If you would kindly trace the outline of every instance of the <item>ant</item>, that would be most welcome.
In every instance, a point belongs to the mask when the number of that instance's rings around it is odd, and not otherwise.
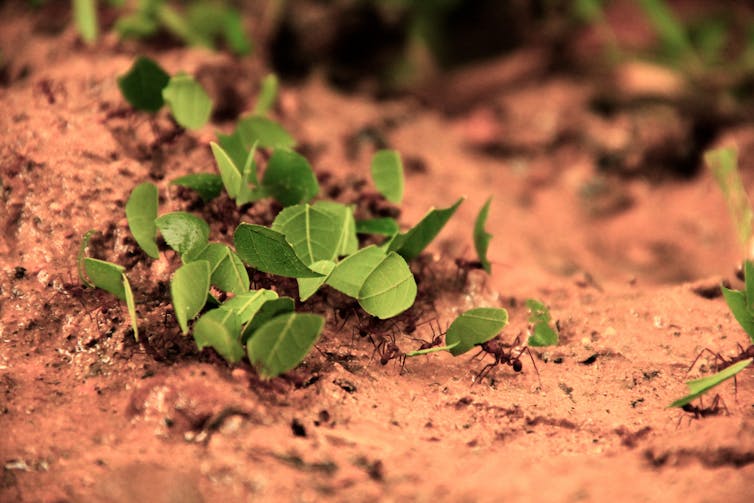
[[[375,349],[372,356],[373,357],[376,352],[380,357],[380,364],[384,366],[391,360],[395,360],[399,362],[401,367],[400,374],[403,374],[406,358],[406,353],[402,352],[395,341],[395,336],[392,332],[389,337],[383,336],[379,343],[375,343]]]
[[[441,330],[439,322],[435,317],[425,322],[420,323],[419,325],[426,323],[429,323],[432,331],[432,338],[429,342],[422,339],[414,339],[422,343],[417,350],[418,351],[428,349],[442,345],[443,341],[443,337],[446,332]],[[435,326],[436,324],[437,332],[435,332]],[[431,323],[434,321],[435,325]]]
[[[716,394],[709,406],[705,407],[703,405],[701,397],[699,397],[699,405],[697,406],[688,403],[682,406],[682,411],[692,414],[694,419],[699,419],[710,416],[717,415],[724,411],[726,415],[730,415],[729,411],[725,403],[722,399],[719,394]],[[683,418],[679,419],[679,425],[681,420]]]
[[[727,358],[718,352],[714,352],[708,348],[704,348],[696,357],[688,368],[686,375],[688,375],[698,360],[704,353],[708,353],[714,357],[714,371],[718,372],[723,370],[738,362],[745,360],[749,358],[754,358],[754,344],[753,344],[745,348],[739,343],[736,344],[740,354]],[[736,376],[734,376],[734,386],[737,391],[737,385]]]
[[[474,383],[481,381],[484,376],[488,374],[490,370],[500,364],[507,364],[516,372],[521,372],[523,368],[523,364],[520,358],[524,351],[528,353],[537,374],[540,387],[541,388],[541,381],[537,367],[530,350],[528,346],[524,346],[514,355],[514,348],[520,345],[520,333],[511,345],[503,342],[499,335],[488,341],[480,345],[481,349],[479,353],[472,358],[473,359],[484,353],[492,355],[495,359],[495,361],[484,366],[475,379]]]

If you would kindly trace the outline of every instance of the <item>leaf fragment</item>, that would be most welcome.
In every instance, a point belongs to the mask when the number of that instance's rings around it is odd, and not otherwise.
[[[527,299],[526,305],[530,312],[529,323],[532,324],[532,333],[528,339],[527,344],[531,346],[539,347],[557,345],[558,341],[558,332],[550,325],[551,319],[551,315],[547,306],[535,299]]]
[[[454,346],[449,350],[453,356],[458,356],[470,350],[476,346],[484,343],[494,338],[508,324],[508,312],[502,308],[493,308],[483,307],[469,310],[463,313],[454,320],[448,328],[446,335],[446,344]]]
[[[473,233],[473,240],[478,259],[481,264],[483,269],[489,274],[491,274],[491,265],[487,257],[488,248],[492,235],[485,230],[485,226],[492,198],[490,196],[480,210],[475,221]]]
[[[389,201],[396,204],[401,204],[404,191],[404,183],[403,166],[399,153],[394,150],[384,149],[376,152],[373,157],[371,164],[371,172],[372,178],[378,191]]]
[[[172,300],[176,317],[183,334],[188,334],[188,322],[200,312],[206,303],[210,285],[210,263],[205,260],[198,260],[183,265],[175,271],[170,286]]]
[[[389,252],[367,277],[360,289],[358,295],[358,301],[361,307],[368,313],[381,319],[391,318],[411,307],[415,301],[417,290],[415,279],[404,258],[394,252]]]
[[[422,219],[419,223],[404,233],[399,234],[390,242],[389,250],[397,252],[408,261],[417,257],[435,238],[458,208],[465,198],[461,197],[451,206],[444,209],[431,209]]]
[[[133,64],[127,73],[118,78],[118,85],[125,99],[136,109],[154,113],[158,111],[164,104],[162,91],[168,84],[170,77],[154,60],[141,55]]]
[[[125,211],[129,228],[135,240],[142,250],[149,256],[153,258],[159,258],[159,250],[155,240],[157,232],[155,221],[157,217],[158,205],[158,191],[156,185],[146,182],[136,186],[132,191],[125,207]]]
[[[287,277],[299,278],[304,277],[318,277],[322,275],[308,268],[298,257],[294,249],[287,241],[283,234],[263,226],[245,223],[240,223],[233,236],[236,250],[242,260],[260,271]]]
[[[263,378],[270,378],[275,377],[296,367],[308,353],[319,337],[324,323],[324,318],[313,314],[289,313],[275,317],[260,327],[247,344],[247,350],[250,362],[254,365]]]
[[[193,326],[192,333],[198,348],[211,347],[229,363],[238,363],[243,357],[245,352],[240,340],[240,323],[238,317],[233,311],[221,309],[214,309],[201,316]]]
[[[179,74],[172,77],[162,92],[163,99],[167,103],[176,122],[185,128],[194,130],[202,127],[208,122],[212,108],[212,101],[199,83],[191,76],[184,74]]]
[[[86,274],[93,285],[114,295],[121,300],[126,301],[126,296],[122,279],[125,268],[117,264],[97,259],[86,257],[83,261]]]
[[[301,155],[293,151],[282,149],[277,149],[273,153],[269,161],[261,183],[263,189],[284,206],[288,206],[308,202],[319,192],[319,185],[315,175],[308,161]]]
[[[159,217],[154,222],[168,245],[177,252],[182,255],[200,246],[206,246],[208,239],[210,230],[208,225],[204,220],[189,213],[180,211],[168,213]]]
[[[206,203],[219,196],[223,187],[223,183],[221,177],[213,173],[196,173],[183,176],[172,180],[169,184],[185,187],[196,191],[199,195],[204,203]]]
[[[386,255],[384,250],[373,245],[370,245],[345,258],[337,264],[326,281],[329,286],[353,298],[358,298],[362,286],[368,277],[384,259]]]
[[[728,379],[733,377],[751,364],[754,359],[750,358],[745,360],[738,362],[715,374],[690,381],[686,383],[689,390],[689,394],[671,403],[668,407],[682,407],[694,400],[712,388],[718,385]]]
[[[260,148],[290,149],[296,146],[296,141],[280,124],[268,118],[257,115],[251,115],[242,119],[238,122],[236,130],[245,149],[250,149],[253,144],[257,143]]]

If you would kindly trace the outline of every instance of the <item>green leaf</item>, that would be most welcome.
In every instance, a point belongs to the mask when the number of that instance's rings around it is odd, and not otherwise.
[[[82,284],[89,287],[93,287],[96,286],[87,279],[85,272],[85,262],[86,250],[92,235],[98,231],[93,229],[86,232],[83,237],[77,256],[77,267],[79,279]]]
[[[356,234],[356,226],[353,214],[353,207],[332,201],[318,201],[314,203],[313,208],[318,210],[322,210],[330,213],[337,222],[336,226],[341,230],[341,235],[337,252],[337,256],[345,256],[357,252],[359,245],[358,238]]]
[[[284,206],[289,206],[310,201],[319,191],[319,185],[310,165],[306,158],[293,151],[279,149],[274,151],[269,161],[261,184],[265,191]]]
[[[240,323],[238,317],[233,311],[221,309],[214,309],[201,316],[194,325],[192,332],[198,348],[211,347],[229,363],[236,363],[242,360],[245,353],[240,340]]]
[[[249,359],[263,378],[270,378],[275,377],[296,367],[308,353],[319,337],[324,323],[324,317],[312,314],[289,313],[278,316],[264,324],[254,335],[247,345]]]
[[[129,282],[127,277],[123,272],[122,277],[122,284],[127,308],[131,322],[135,340],[138,342],[139,336],[136,312],[135,307],[135,303],[132,290]]]
[[[745,288],[744,290],[746,297],[746,308],[750,311],[754,311],[754,262],[749,260],[745,260],[743,265],[744,273]]]
[[[225,17],[225,21],[222,32],[229,48],[236,54],[240,56],[248,55],[252,52],[253,46],[251,41],[247,35],[244,29],[242,18],[240,13],[234,9],[229,9]]]
[[[267,114],[274,106],[278,92],[278,77],[274,74],[269,74],[262,80],[260,92],[258,96],[257,101],[252,113],[255,115],[262,116]]]
[[[96,0],[73,0],[73,13],[76,26],[79,33],[83,41],[90,44],[97,40],[98,31],[97,16]]]
[[[269,300],[273,300],[278,298],[278,294],[274,290],[260,289],[261,290],[250,291],[236,296],[224,302],[220,307],[224,309],[233,311],[238,317],[241,324],[245,324],[251,320],[265,303]]]
[[[265,117],[254,115],[243,118],[238,122],[236,130],[240,137],[244,148],[250,149],[253,144],[257,143],[260,148],[281,148],[288,149],[296,146],[296,141],[281,125],[274,121]]]
[[[711,170],[722,191],[737,231],[739,239],[744,251],[744,256],[748,258],[751,252],[752,238],[752,225],[754,221],[754,214],[745,189],[738,172],[737,151],[733,148],[720,148],[704,153],[705,162]]]
[[[298,204],[284,209],[278,214],[272,225],[272,230],[282,233],[288,243],[292,246],[298,257],[304,264],[308,265],[321,260],[333,260],[337,256],[342,237],[342,228],[337,227],[344,222],[338,222],[333,216],[331,212],[316,208],[307,204]]]
[[[358,301],[361,307],[368,313],[381,319],[391,318],[411,307],[415,300],[417,289],[414,277],[405,260],[395,252],[389,252],[369,275],[364,282],[359,292]]]
[[[240,223],[234,234],[235,247],[240,258],[253,267],[261,271],[286,277],[300,278],[305,277],[318,277],[322,275],[309,269],[298,257],[293,248],[287,241],[283,234],[262,226],[254,224]]]
[[[159,251],[155,240],[157,232],[155,221],[157,217],[158,203],[158,191],[156,185],[146,182],[137,186],[133,189],[125,207],[128,225],[134,238],[144,252],[149,256],[155,259],[159,257]]]
[[[93,285],[114,295],[121,300],[126,300],[126,295],[122,280],[125,269],[120,265],[97,259],[86,257],[83,261],[86,274]]]
[[[432,347],[424,349],[407,352],[405,355],[407,357],[414,357],[429,354],[436,352],[446,351],[450,351],[460,343],[460,341],[456,341],[454,344],[450,345]]]
[[[747,300],[744,292],[735,290],[731,290],[721,285],[721,289],[725,300],[734,317],[749,336],[754,344],[754,313],[749,309],[747,309]]]
[[[221,176],[211,173],[197,173],[183,176],[170,181],[171,185],[177,185],[189,188],[198,192],[203,202],[206,203],[219,196],[223,187],[223,182]]]
[[[264,303],[249,322],[247,322],[243,328],[241,338],[242,341],[245,345],[249,339],[254,336],[254,333],[268,321],[282,314],[294,312],[295,302],[291,297],[282,297],[275,299],[269,300]]]
[[[491,265],[487,257],[487,252],[492,235],[485,230],[485,226],[492,198],[490,197],[480,210],[475,222],[473,233],[473,238],[474,244],[479,261],[482,265],[483,269],[489,274],[491,273]]]
[[[395,251],[409,261],[417,257],[438,234],[463,201],[463,197],[458,199],[456,203],[449,208],[437,210],[433,209],[428,212],[419,223],[408,231],[397,235],[390,245],[389,250]]]
[[[189,45],[211,47],[212,43],[203,36],[204,35],[193,28],[190,24],[185,16],[171,6],[159,1],[154,12],[161,25],[170,33],[184,42]]]
[[[404,191],[404,179],[402,162],[399,153],[393,150],[379,150],[374,154],[371,164],[371,174],[374,182],[377,189],[387,200],[396,204],[400,204],[402,200]]]
[[[133,13],[120,16],[116,22],[114,28],[120,37],[124,39],[129,38],[143,38],[152,35],[158,30],[159,26],[157,21],[154,17],[139,11]],[[166,83],[169,78],[168,76]]]
[[[161,216],[154,221],[168,245],[177,252],[182,255],[197,247],[206,245],[209,237],[209,226],[204,220],[191,214],[184,212],[173,212]]]
[[[688,395],[673,402],[667,407],[682,407],[699,397],[710,389],[731,378],[743,370],[752,363],[754,359],[750,358],[739,362],[715,374],[687,382],[687,386],[690,392]]]
[[[525,304],[530,311],[529,321],[532,325],[532,335],[528,338],[527,345],[539,347],[557,345],[558,341],[558,333],[550,326],[551,316],[548,308],[542,303],[534,299],[528,299]]]
[[[210,263],[204,259],[185,264],[176,270],[171,281],[171,295],[175,313],[178,322],[184,335],[188,334],[188,321],[194,318],[202,309],[206,302],[210,285]]]
[[[359,234],[370,234],[388,236],[395,236],[399,231],[399,227],[397,221],[390,217],[382,217],[365,220],[356,221],[356,232]]]
[[[118,85],[124,97],[134,108],[154,113],[158,111],[164,104],[162,92],[170,80],[170,76],[153,60],[142,56],[137,59],[127,73],[118,78]]]
[[[230,135],[226,135],[219,133],[217,133],[218,144],[220,145],[236,167],[243,166],[248,154],[248,149],[244,147],[241,137],[237,130]]]
[[[212,101],[199,83],[195,81],[193,77],[185,74],[179,74],[172,77],[167,85],[162,91],[162,95],[177,123],[188,129],[198,129],[205,125],[209,119],[212,108]]]
[[[484,343],[494,338],[508,324],[508,312],[502,308],[474,308],[458,316],[451,324],[446,333],[446,344],[454,346],[450,351],[453,356],[458,356],[470,350],[476,346]]]
[[[242,261],[227,245],[220,243],[210,243],[205,246],[198,249],[194,249],[184,257],[187,261],[206,260],[210,263],[211,277],[211,284],[223,291],[228,292],[232,292],[237,295],[248,292],[250,280],[248,274]]]
[[[321,260],[311,264],[310,267],[313,271],[323,274],[323,276],[316,278],[297,278],[300,300],[303,302],[307,300],[318,291],[318,290],[326,281],[335,266],[335,263],[329,260]]]
[[[673,59],[677,59],[692,50],[684,26],[675,16],[672,11],[664,0],[639,0],[638,4],[644,12],[650,23]]]
[[[386,253],[383,249],[370,245],[345,258],[337,264],[326,281],[329,286],[353,298],[358,298],[362,286],[368,277],[386,257]]]
[[[210,146],[218,167],[223,184],[230,198],[235,200],[240,192],[242,184],[242,175],[239,167],[233,161],[220,145],[210,141]]]

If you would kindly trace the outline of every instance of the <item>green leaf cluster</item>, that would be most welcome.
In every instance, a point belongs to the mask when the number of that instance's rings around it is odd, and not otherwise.
[[[548,307],[538,300],[532,299],[527,299],[526,305],[530,312],[529,321],[531,325],[531,334],[528,339],[527,344],[530,346],[535,346],[539,347],[557,345],[559,337],[557,332],[551,325],[551,316]]]

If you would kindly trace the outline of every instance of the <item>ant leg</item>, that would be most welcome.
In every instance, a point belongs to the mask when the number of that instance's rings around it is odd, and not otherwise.
[[[486,352],[484,348],[481,348],[480,351],[469,359],[470,362],[475,360],[480,357],[479,356],[484,354]],[[482,357],[483,359],[483,356]]]
[[[538,380],[540,389],[542,389],[542,385],[540,375],[534,359],[528,346],[525,346],[519,353],[516,358],[520,358],[520,355],[525,351],[527,352],[529,356],[534,368],[537,375]]]
[[[689,367],[686,372],[685,376],[688,376],[694,366],[699,359],[704,353],[708,353],[714,357],[715,357],[715,363],[717,368],[717,363],[718,359],[722,359],[721,355],[712,351],[708,348],[704,348],[704,349],[700,351],[694,359]]]
[[[730,413],[728,408],[721,396],[718,393],[713,400],[712,405],[715,408],[719,411],[721,406],[724,411],[726,416],[730,416]]]

